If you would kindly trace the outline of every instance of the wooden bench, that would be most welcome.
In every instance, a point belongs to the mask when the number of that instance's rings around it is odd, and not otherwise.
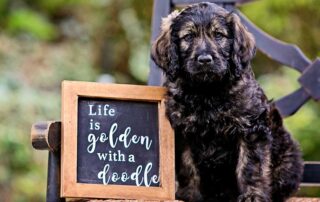
[[[240,11],[236,10],[242,21],[253,34],[256,39],[256,44],[258,49],[272,59],[280,63],[295,69],[301,73],[301,75],[298,80],[301,85],[299,89],[280,99],[275,101],[276,106],[280,111],[283,117],[287,117],[292,115],[310,99],[320,100],[320,59],[309,60],[297,46],[285,43],[273,38],[258,28],[245,17]],[[57,121],[36,122],[32,127],[31,136],[33,148],[41,150],[49,150],[47,189],[47,202],[65,201],[65,199],[60,197],[60,131],[61,123]],[[181,7],[188,4],[201,2],[204,0],[154,0],[154,5],[152,25],[152,42],[158,36],[160,29],[161,19],[166,16],[176,7]],[[306,162],[305,165],[303,180],[301,186],[320,186],[320,162]],[[161,85],[162,74],[159,68],[151,61],[150,65],[151,67],[149,78],[148,85]],[[234,10],[235,6],[239,6],[253,0],[207,0],[207,1],[218,4],[229,10]],[[320,198],[291,198],[289,202],[307,202],[320,201]],[[101,201],[136,202],[141,202],[144,200],[98,200]],[[99,201],[97,200],[87,200],[83,199],[77,201]]]

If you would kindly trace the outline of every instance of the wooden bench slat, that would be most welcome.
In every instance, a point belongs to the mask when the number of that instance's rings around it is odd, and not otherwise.
[[[73,202],[182,202],[184,201],[174,200],[111,200],[113,199],[107,200],[102,200],[90,199],[92,200],[86,199],[81,199],[79,200],[73,200]]]
[[[153,201],[147,200],[86,200],[80,199],[82,200],[75,200],[72,202],[182,202],[184,201],[172,200],[161,200],[163,201],[157,200],[151,200]],[[289,202],[320,202],[320,198],[312,198],[302,197],[304,198],[297,197],[293,197],[286,201]]]
[[[295,198],[292,198],[286,201],[289,202],[320,202],[320,198],[299,198],[293,197]]]

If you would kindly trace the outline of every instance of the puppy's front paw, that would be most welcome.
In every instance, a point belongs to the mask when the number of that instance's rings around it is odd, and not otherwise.
[[[255,194],[244,194],[239,196],[237,201],[240,202],[270,202],[270,199],[268,197]]]

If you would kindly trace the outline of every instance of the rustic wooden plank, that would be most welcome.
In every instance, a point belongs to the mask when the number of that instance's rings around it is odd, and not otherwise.
[[[155,200],[149,201],[151,200],[94,200],[86,199],[82,199],[80,200],[74,200],[74,202],[182,202],[184,201],[174,200],[165,200],[163,201]],[[320,202],[320,198],[309,198],[293,197],[286,201],[289,202]]]
[[[182,202],[184,201],[174,200],[110,200],[112,199],[106,200],[102,200],[90,199],[92,200],[88,199],[74,199],[76,200],[72,200],[70,201],[79,202]]]
[[[55,151],[59,149],[60,145],[61,122],[59,121],[42,121],[36,123],[32,125],[31,132],[31,139],[32,145],[35,149]]]
[[[287,202],[320,202],[320,198],[302,198],[298,197],[300,198],[294,197],[292,199],[291,197],[288,201],[287,199]]]
[[[94,98],[106,98],[112,99],[134,101],[132,100],[139,101],[145,101],[156,102],[162,99],[163,95],[166,93],[166,89],[163,87],[154,86],[152,87],[147,87],[143,85],[139,85],[117,84],[107,84],[92,82],[67,81],[63,81],[62,85],[67,87],[73,89],[73,92],[71,92],[66,96],[72,96]],[[69,107],[74,107],[73,105]]]

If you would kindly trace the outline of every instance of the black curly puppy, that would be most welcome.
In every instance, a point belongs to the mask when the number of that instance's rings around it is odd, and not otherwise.
[[[176,11],[163,20],[162,31],[152,48],[152,57],[156,64],[162,68],[165,73],[166,79],[164,84],[168,89],[166,105],[167,115],[176,133],[176,167],[178,186],[176,198],[191,202],[200,201],[208,201],[227,202],[231,201],[256,202],[279,202],[283,201],[295,192],[298,188],[302,173],[302,163],[300,151],[297,145],[283,126],[281,117],[273,105],[269,104],[265,94],[254,78],[250,65],[250,61],[254,55],[255,49],[254,39],[241,23],[238,16],[214,4],[208,3],[201,3],[190,6],[179,12]]]

